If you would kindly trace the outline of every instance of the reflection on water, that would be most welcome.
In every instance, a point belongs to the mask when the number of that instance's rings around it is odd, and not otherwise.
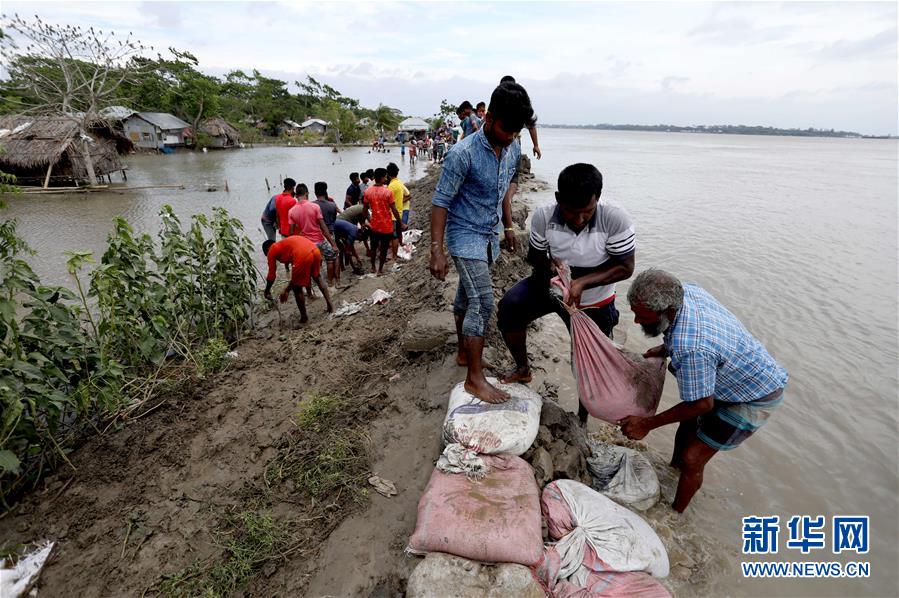
[[[539,130],[544,159],[532,162],[536,175],[553,182],[564,165],[579,161],[595,163],[605,175],[604,197],[622,202],[633,216],[638,232],[637,268],[662,267],[709,290],[744,322],[791,374],[786,399],[768,425],[736,451],[716,456],[707,469],[705,487],[681,521],[656,521],[660,528],[689,536],[688,545],[721,551],[701,578],[677,584],[678,592],[717,595],[897,595],[897,588],[897,315],[897,142],[888,141],[558,130]],[[331,195],[342,202],[350,171],[381,166],[398,154],[368,154],[366,149],[345,150],[335,155],[327,148],[267,148],[231,152],[130,157],[129,185],[185,183],[186,191],[148,190],[129,195],[101,194],[12,198],[10,212],[21,221],[20,231],[37,251],[36,270],[48,282],[65,283],[64,250],[103,250],[113,215],[123,215],[140,230],[155,231],[160,205],[170,202],[182,219],[220,205],[242,220],[257,242],[263,238],[257,219],[268,196],[264,178],[276,187],[280,177],[291,176],[311,186],[316,180],[328,181]],[[779,514],[783,523],[793,514],[825,515],[860,514],[872,517],[871,580],[744,580],[739,576],[741,516]],[[628,285],[619,286],[621,322],[615,336],[636,351],[650,346],[621,299]],[[647,440],[658,461],[668,460],[675,427],[653,431]],[[561,325],[535,340],[566,358],[567,334]],[[807,556],[784,550],[785,528],[776,560],[838,560],[829,551]],[[576,401],[569,373],[561,372],[561,397],[572,404]],[[663,397],[663,408],[677,402],[676,382],[669,377]],[[204,191],[206,182],[223,186],[227,180],[231,193]],[[413,209],[426,209],[430,198],[413,198]],[[538,202],[553,201],[550,190],[537,197]],[[402,177],[415,177],[402,162]]]

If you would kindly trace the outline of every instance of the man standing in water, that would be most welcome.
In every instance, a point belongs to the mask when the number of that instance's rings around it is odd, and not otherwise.
[[[514,141],[522,128],[535,122],[534,113],[527,92],[514,82],[496,87],[492,95],[483,127],[454,146],[447,156],[432,202],[430,271],[437,279],[444,280],[448,269],[448,262],[443,248],[445,235],[447,248],[459,274],[459,285],[453,307],[459,340],[457,362],[468,367],[465,390],[485,402],[496,403],[509,399],[507,394],[488,383],[483,371],[482,357],[486,330],[493,308],[493,291],[489,268],[499,252],[497,229],[499,222],[498,211],[517,166],[520,150]],[[511,214],[503,213],[506,239],[515,235],[511,225]]]
[[[684,511],[702,483],[705,464],[718,452],[734,449],[765,424],[777,405],[781,404],[788,375],[786,371],[728,310],[706,291],[690,283],[683,284],[666,271],[649,269],[636,276],[628,293],[628,299],[636,321],[650,338],[664,334],[664,343],[646,352],[645,357],[670,357],[669,370],[676,375],[682,403],[651,417],[628,416],[620,422],[622,431],[629,439],[642,440],[652,429],[678,422],[671,465],[681,471],[673,507],[678,512]]]

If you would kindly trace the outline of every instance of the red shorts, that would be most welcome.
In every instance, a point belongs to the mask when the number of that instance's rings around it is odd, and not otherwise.
[[[312,250],[294,259],[291,269],[291,285],[295,287],[308,287],[312,279],[320,276],[321,260],[321,254],[319,249],[313,246]]]

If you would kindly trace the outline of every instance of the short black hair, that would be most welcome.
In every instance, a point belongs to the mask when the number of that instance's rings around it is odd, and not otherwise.
[[[473,109],[473,107],[470,101],[466,100],[461,103],[460,104],[457,109],[457,113],[466,109]]]
[[[299,183],[296,187],[296,192],[294,193],[298,196],[308,196],[308,187],[303,183]]]
[[[366,172],[366,176],[370,179],[373,179],[374,177],[374,169],[369,168]]]
[[[276,241],[271,240],[267,240],[263,242],[262,246],[262,250],[265,255],[267,255],[271,247],[275,242]]]
[[[314,190],[316,197],[327,196],[327,191],[328,187],[326,182],[319,181],[314,184]]]
[[[364,177],[365,178],[372,178],[369,172],[370,171],[363,171],[359,173],[360,178]]]
[[[374,174],[373,178],[376,179],[383,178],[387,176],[387,170],[384,168],[377,168],[374,170]]]
[[[349,176],[351,182],[358,178],[359,178],[360,174],[357,172],[352,172]]]
[[[501,78],[500,83],[500,84],[509,83],[516,83],[516,82],[515,78],[510,75],[506,75]]]
[[[505,83],[498,86],[492,93],[488,110],[493,119],[501,122],[505,131],[509,133],[516,133],[526,126],[531,128],[537,121],[528,95],[525,89],[516,83]]]
[[[399,171],[397,164],[390,162],[386,168],[386,174],[394,178],[398,175]]]
[[[479,109],[486,108],[486,106],[485,102],[481,101],[477,103],[476,108]]]
[[[581,163],[575,163],[564,168],[559,175],[557,184],[558,188],[557,200],[562,203],[573,208],[584,208],[594,196],[598,198],[601,194],[603,183],[602,175],[598,169],[591,164]]]
[[[295,188],[296,186],[296,181],[289,177],[283,180],[283,186],[285,191],[291,190]]]

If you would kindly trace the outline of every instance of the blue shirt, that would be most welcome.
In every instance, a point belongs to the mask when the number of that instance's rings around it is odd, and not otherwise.
[[[693,401],[711,396],[720,401],[742,403],[754,401],[784,387],[788,378],[786,370],[778,364],[757,339],[748,332],[738,319],[705,290],[693,284],[684,285],[684,303],[663,339],[671,361],[669,367],[676,376],[682,401]]]
[[[473,134],[475,131],[475,127],[478,122],[477,117],[473,114],[461,120],[460,125],[466,137]]]
[[[277,212],[275,206],[275,200],[276,196],[272,196],[263,211],[261,216],[261,220],[265,222],[275,222],[277,216]]]
[[[494,260],[499,254],[499,245],[497,231],[502,200],[515,173],[520,155],[520,146],[514,143],[503,149],[498,159],[482,128],[452,147],[445,158],[441,175],[431,204],[448,210],[445,238],[448,250],[451,256],[488,261],[488,245],[491,249],[490,255]]]

